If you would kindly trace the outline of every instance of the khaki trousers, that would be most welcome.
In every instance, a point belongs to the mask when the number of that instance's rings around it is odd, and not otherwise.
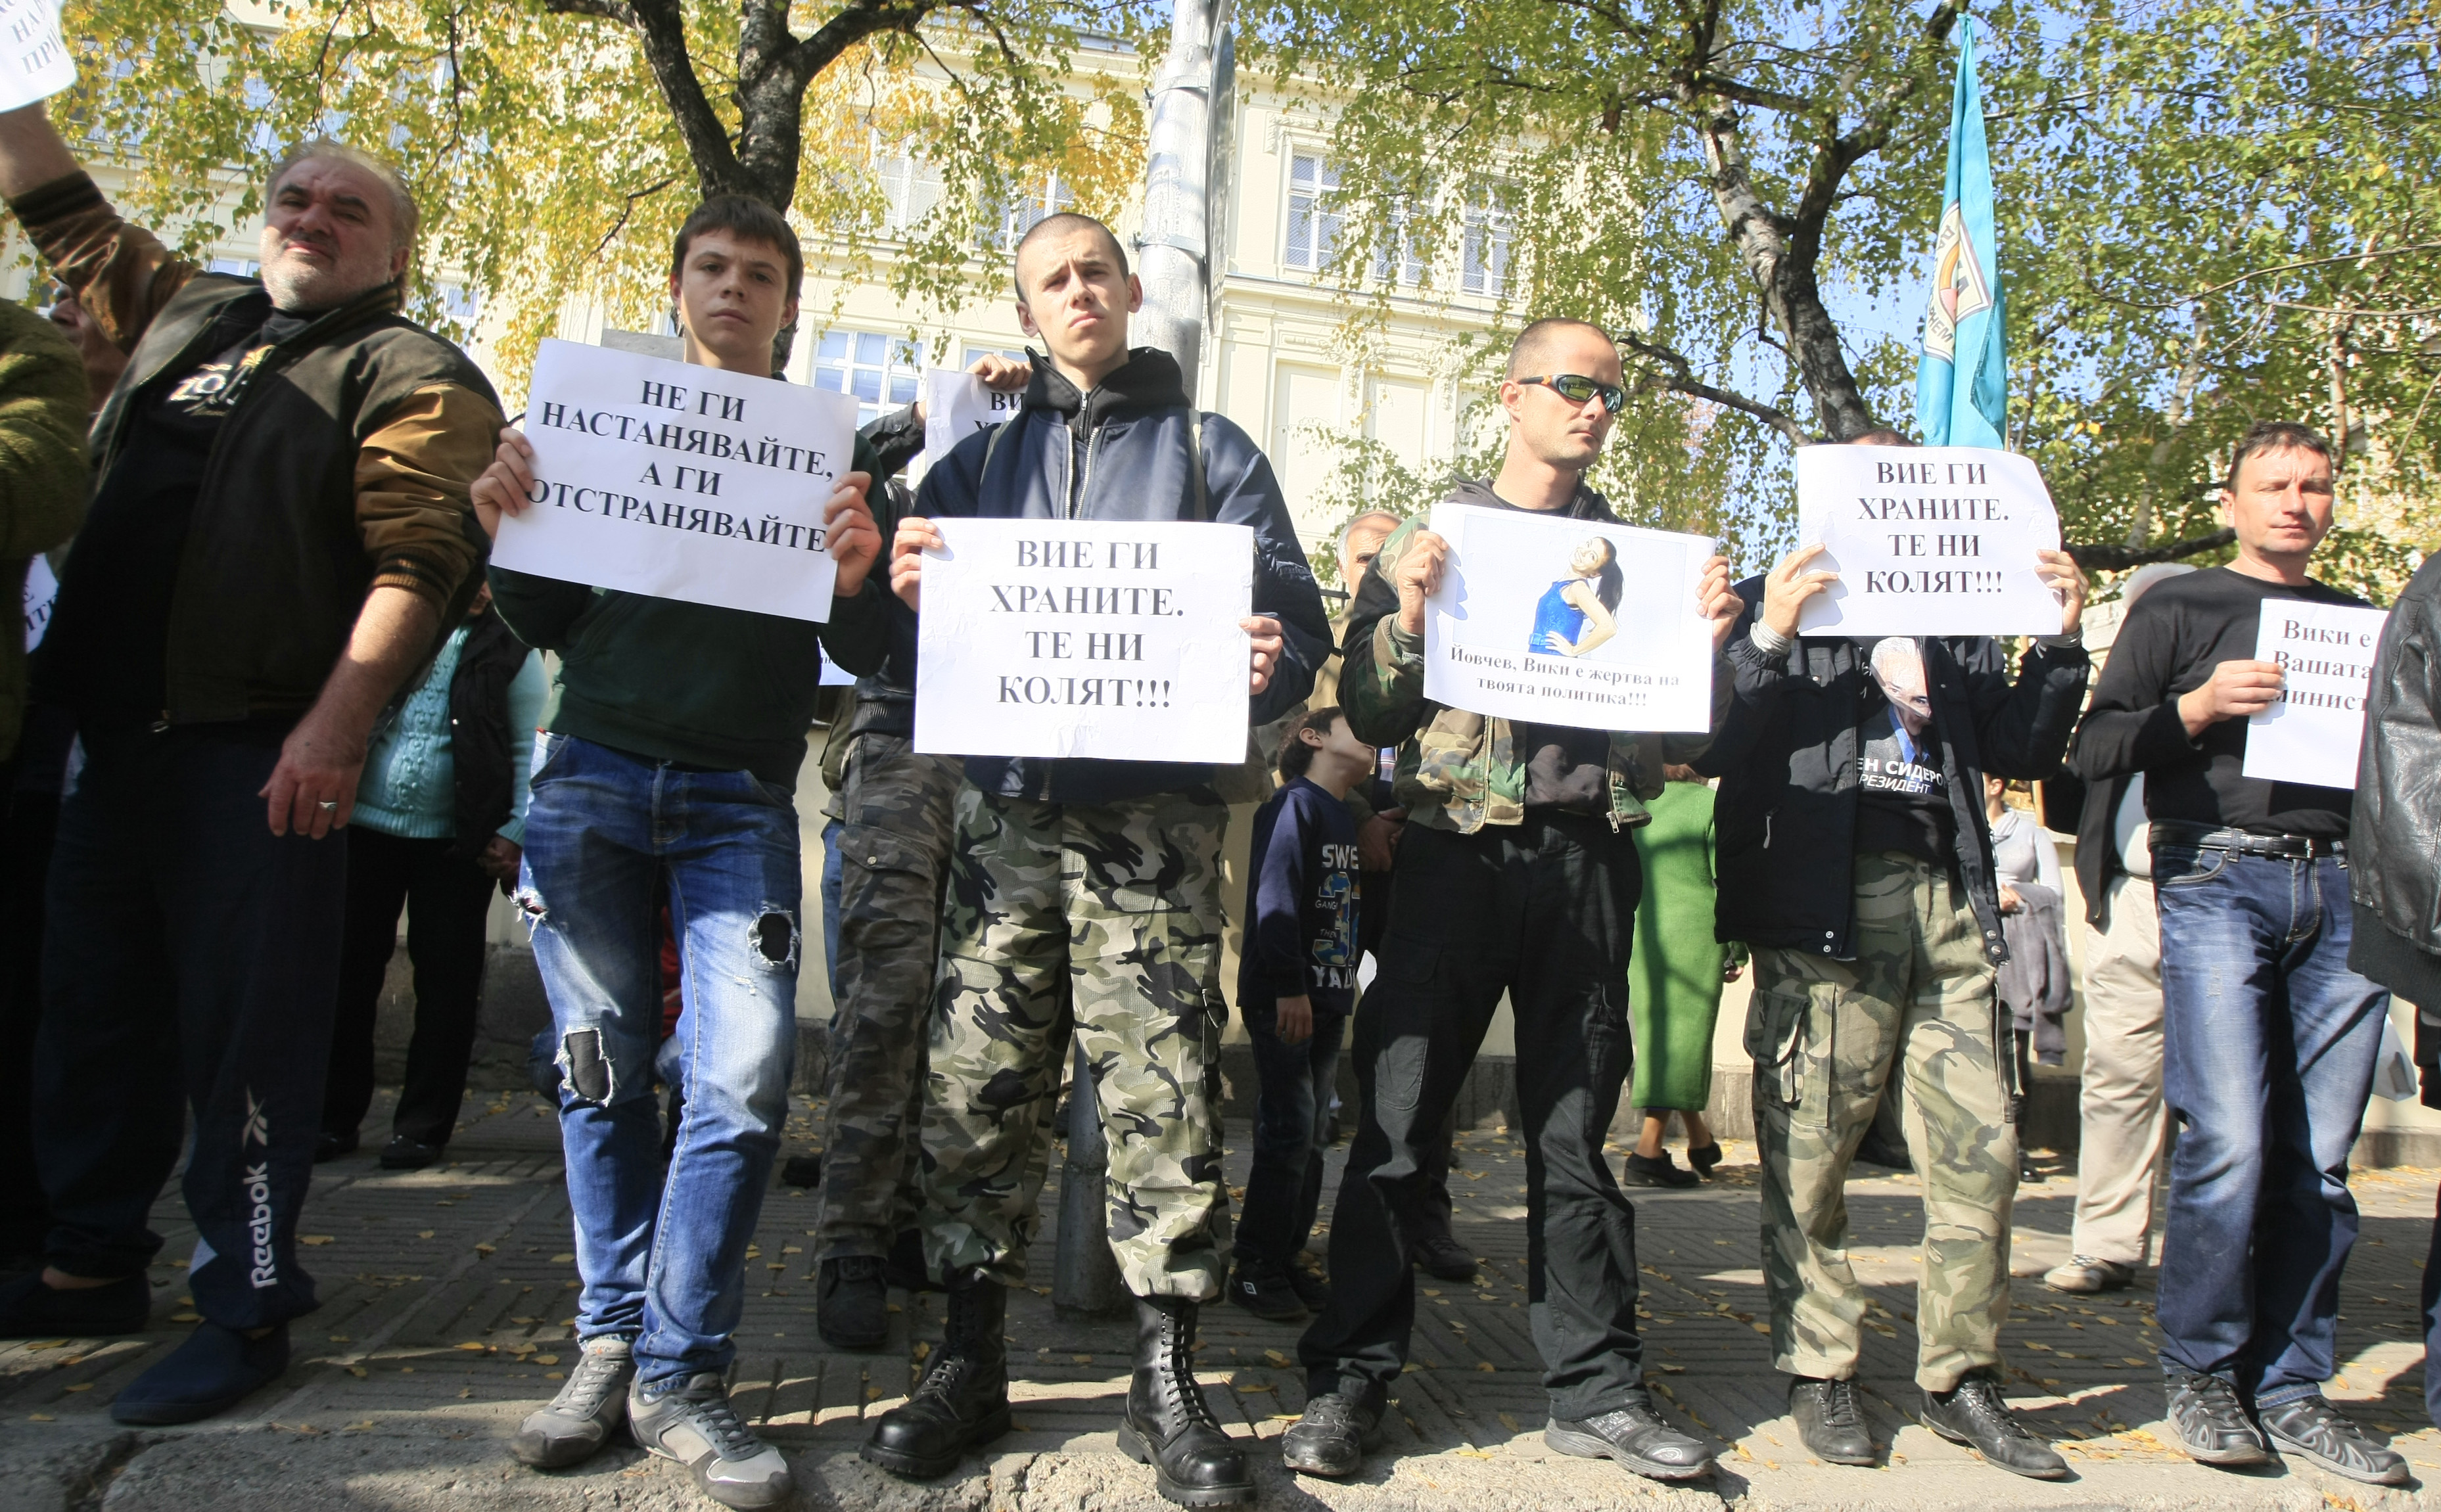
[[[2122,873],[2109,884],[2106,929],[2088,929],[2085,969],[2086,1050],[2082,1076],[2078,1199],[2070,1248],[2075,1254],[2141,1268],[2149,1262],[2155,1177],[2167,1127],[2162,1090],[2163,1015],[2159,927],[2153,882]]]

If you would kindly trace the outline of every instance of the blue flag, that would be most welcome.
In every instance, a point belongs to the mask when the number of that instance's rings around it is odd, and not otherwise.
[[[2007,383],[2004,297],[1998,268],[1992,180],[1971,40],[1962,33],[1955,83],[1943,212],[1934,255],[1935,264],[1917,381],[1919,423],[1925,444],[2003,448],[2006,430]]]

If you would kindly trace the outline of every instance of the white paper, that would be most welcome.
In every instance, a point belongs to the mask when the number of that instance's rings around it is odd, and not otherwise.
[[[18,109],[63,91],[76,81],[77,72],[73,56],[63,40],[60,0],[0,0],[0,111]]]
[[[927,369],[919,379],[925,405],[926,430],[922,459],[925,468],[936,465],[965,438],[1013,418],[1022,405],[1023,392],[999,392],[987,387],[980,377],[961,369]]]
[[[1697,599],[1709,537],[1445,503],[1433,510],[1430,526],[1451,548],[1439,588],[1427,603],[1425,696],[1445,706],[1492,717],[1607,730],[1701,731],[1710,729],[1713,645]],[[1614,634],[1593,645],[1600,617],[1585,604],[1602,605],[1606,569],[1617,569],[1616,601],[1602,610],[1614,621]]]
[[[2346,789],[2356,787],[2366,697],[2386,615],[2382,610],[2271,599],[2262,604],[2255,658],[2281,664],[2286,672],[2281,698],[2263,713],[2250,718],[2241,773],[2244,777]]]
[[[1838,573],[1841,581],[1805,601],[1799,619],[1799,634],[1944,636],[2058,635],[2062,628],[2060,603],[2039,576],[2035,552],[2062,545],[2057,514],[2034,463],[2017,454],[1980,448],[1817,445],[1796,452],[1800,542],[1828,548],[1806,567]]]
[[[45,557],[38,552],[29,559],[23,596],[26,650],[30,653],[40,644],[48,627],[58,593],[58,582]]]
[[[534,507],[501,523],[491,560],[515,570],[630,592],[819,621],[829,616],[837,565],[826,550],[823,511],[839,477],[850,469],[859,406],[849,396],[755,376],[557,340],[544,340],[535,361],[524,433],[534,449]]]
[[[923,753],[1221,763],[1242,762],[1248,738],[1250,639],[1239,621],[1251,612],[1254,549],[1250,528],[1214,524],[1003,519],[939,519],[947,550],[926,553],[922,570],[914,747]]]

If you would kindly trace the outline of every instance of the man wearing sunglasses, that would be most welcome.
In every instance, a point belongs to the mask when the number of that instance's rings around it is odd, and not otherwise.
[[[1396,530],[1355,588],[1339,693],[1351,729],[1370,745],[1401,747],[1394,793],[1410,814],[1396,858],[1379,976],[1354,1016],[1354,1056],[1364,1112],[1331,1222],[1329,1303],[1301,1341],[1309,1406],[1283,1438],[1283,1463],[1308,1475],[1349,1476],[1378,1441],[1390,1389],[1404,1369],[1416,1304],[1410,1260],[1424,1225],[1425,1168],[1503,993],[1514,1008],[1520,1113],[1539,1171],[1528,1207],[1532,1323],[1551,1401],[1547,1444],[1564,1453],[1612,1458],[1641,1476],[1675,1482],[1707,1474],[1713,1452],[1657,1415],[1641,1374],[1633,1215],[1601,1150],[1629,1065],[1624,982],[1642,872],[1627,830],[1649,819],[1641,801],[1662,791],[1664,763],[1691,761],[1707,739],[1513,723],[1432,703],[1423,696],[1425,602],[1442,573],[1448,543],[1415,519]],[[1505,464],[1490,482],[1457,482],[1449,502],[1584,520],[1617,521],[1604,498],[1584,485],[1622,400],[1618,351],[1600,329],[1575,320],[1533,323],[1515,344],[1499,398],[1511,425]],[[1709,563],[1699,600],[1721,643],[1738,609],[1722,558]]]

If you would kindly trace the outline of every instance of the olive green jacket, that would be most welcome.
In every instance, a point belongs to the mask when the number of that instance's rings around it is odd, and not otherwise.
[[[81,522],[89,477],[85,455],[89,390],[79,352],[49,320],[14,302],[0,301],[0,589],[11,604],[21,604],[31,557],[67,542]],[[13,754],[21,728],[26,695],[26,637],[23,628],[0,633],[0,761]]]

